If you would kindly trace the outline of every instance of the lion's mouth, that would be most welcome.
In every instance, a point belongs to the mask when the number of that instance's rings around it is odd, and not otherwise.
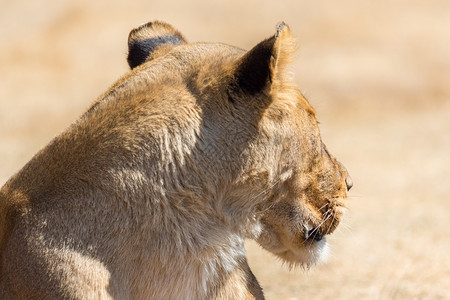
[[[291,267],[300,266],[308,268],[318,263],[324,262],[326,259],[328,251],[328,244],[326,238],[319,227],[308,224],[299,225],[303,228],[295,232],[289,230],[278,228],[282,231],[273,231],[274,228],[265,223],[267,231],[263,231],[261,235],[259,236],[258,241],[264,248],[279,257]]]
[[[316,228],[308,230],[306,230],[304,234],[305,241],[312,242],[317,242],[321,241],[324,237],[320,230]]]
[[[337,197],[325,202],[323,206],[308,204],[301,206],[296,206],[281,202],[273,206],[262,219],[263,230],[257,240],[266,249],[278,256],[290,266],[294,266],[299,265],[309,267],[325,260],[328,247],[326,236],[334,232],[340,222],[345,208],[342,202]]]

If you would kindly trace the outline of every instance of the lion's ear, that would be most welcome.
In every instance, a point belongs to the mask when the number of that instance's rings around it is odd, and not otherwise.
[[[292,55],[296,51],[295,40],[291,37],[289,27],[283,22],[277,26],[277,31],[275,35],[261,42],[250,50],[240,59],[234,72],[235,81],[242,91],[253,95],[262,92],[267,89],[271,91],[279,84],[283,82],[287,79],[285,67],[290,63]]]
[[[128,47],[129,51],[127,60],[130,67],[132,69],[157,56],[165,53],[176,45],[185,44],[187,42],[183,35],[169,24],[162,22],[157,21],[153,22],[150,22],[132,30],[129,35],[128,40]]]

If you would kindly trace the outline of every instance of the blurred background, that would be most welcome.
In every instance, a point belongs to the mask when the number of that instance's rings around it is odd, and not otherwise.
[[[134,1],[0,0],[0,186],[16,172],[42,147],[84,112],[91,102],[128,70],[126,60],[128,32],[134,27],[151,20],[163,20],[175,26],[191,41],[224,42],[248,49],[261,40],[274,34],[276,24],[284,19],[298,40],[299,48],[296,61],[292,67],[297,84],[317,111],[323,138],[331,152],[346,165],[354,180],[354,187],[350,193],[345,221],[330,238],[331,254],[327,263],[309,270],[291,270],[251,241],[247,245],[250,263],[266,294],[266,299],[450,299],[450,1],[441,0],[377,1],[359,0],[325,1],[262,1],[138,0]]]

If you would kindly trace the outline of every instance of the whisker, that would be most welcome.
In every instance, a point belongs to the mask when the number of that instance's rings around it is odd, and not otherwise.
[[[329,205],[329,203],[325,203],[324,205],[317,209],[320,210],[321,210],[328,205]]]
[[[327,218],[316,227],[315,228],[313,231],[313,238],[315,238],[319,232],[321,225],[323,224],[331,218],[329,217]]]
[[[349,225],[344,222],[341,222],[339,226],[340,229],[341,227],[343,231],[344,229],[348,235],[349,234],[353,235],[354,233],[353,228],[349,226]]]
[[[327,235],[330,231],[332,227],[333,229],[334,222],[338,220],[333,216],[332,221],[328,227],[326,231],[326,233]]]
[[[331,208],[328,208],[326,212],[324,214],[323,219],[327,217],[328,217],[329,214],[331,214]]]
[[[324,219],[323,219],[321,223],[320,223],[316,226],[314,228],[311,233],[311,235],[319,233],[318,232],[318,231],[323,224],[331,218],[331,215],[328,216]]]
[[[262,195],[263,195],[271,191],[274,186],[278,184],[280,180],[279,179],[277,180],[271,185],[265,189],[263,190],[259,193],[253,196],[251,200],[255,200],[256,199]]]
[[[280,182],[280,179],[277,179],[273,184],[262,191],[258,194],[254,196],[250,199],[250,201],[254,201],[255,200],[261,196],[266,195]],[[261,213],[264,213],[273,207],[276,203],[276,201],[273,202],[263,210],[262,209]]]
[[[326,218],[324,218],[322,222],[318,225],[315,227],[317,228],[321,227],[325,222],[329,220],[332,216],[330,213]]]

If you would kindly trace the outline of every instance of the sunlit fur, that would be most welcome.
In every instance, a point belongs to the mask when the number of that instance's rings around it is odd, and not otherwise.
[[[339,223],[345,201],[347,172],[328,152],[321,140],[314,111],[295,86],[286,69],[296,46],[286,24],[280,24],[275,35],[261,42],[248,52],[225,44],[189,43],[170,25],[158,22],[146,24],[132,31],[128,40],[140,48],[142,40],[149,43],[128,57],[133,69],[96,100],[80,118],[39,152],[0,189],[0,299],[263,299],[262,290],[248,266],[243,240],[250,237],[291,265],[308,266],[321,259],[326,249],[326,242],[318,237],[332,232]],[[152,53],[138,57],[132,56],[143,49],[151,49]],[[181,38],[174,41],[171,33]]]

